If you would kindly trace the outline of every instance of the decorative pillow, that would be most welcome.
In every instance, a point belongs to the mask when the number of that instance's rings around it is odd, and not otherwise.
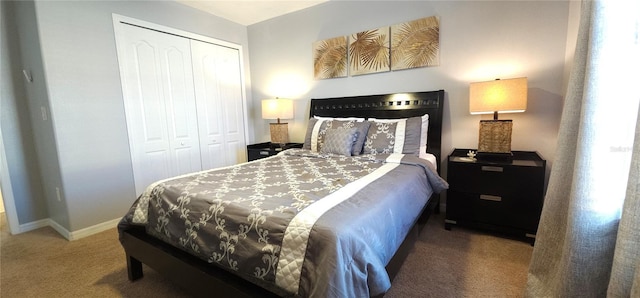
[[[357,138],[352,148],[352,155],[355,156],[360,155],[362,152],[364,143],[369,129],[372,122],[366,121],[361,122],[355,121],[340,121],[334,120],[332,124],[333,128],[341,127],[346,128],[352,128],[352,127],[356,128],[358,133]]]
[[[304,141],[303,146],[304,147],[301,148],[310,150],[311,148],[311,141],[313,129],[315,125],[318,121],[318,119],[312,118],[310,118],[308,123]]]
[[[393,153],[396,141],[395,133],[398,123],[399,122],[372,122],[365,141],[363,151],[364,154],[388,154]]]
[[[394,153],[412,154],[419,156],[421,148],[421,140],[423,120],[422,117],[411,117],[413,118],[393,119],[370,119],[372,126],[367,135],[367,139],[365,143],[364,153],[371,154]],[[428,121],[428,114],[426,118]]]
[[[343,155],[348,156],[352,156],[352,148],[357,138],[358,132],[357,128],[353,127],[349,128],[340,127],[338,128],[334,128],[328,129],[325,135],[324,139],[324,143],[320,151],[322,153],[330,153]]]
[[[320,119],[310,118],[303,146],[304,149],[308,149],[315,152],[319,152],[323,145],[326,133],[328,129],[341,127],[346,128],[350,128],[355,127],[358,132],[358,137],[352,148],[351,155],[357,155],[361,154],[366,135],[370,125],[369,121],[358,122],[353,120],[347,121],[343,121],[324,119]]]
[[[426,114],[420,117],[396,119],[382,119],[370,118],[369,121],[387,123],[402,122],[406,122],[404,133],[401,130],[397,131],[397,136],[405,140],[401,143],[396,143],[394,153],[414,154],[422,158],[426,158],[426,154],[428,133],[429,114]],[[418,147],[414,152],[416,140],[419,137],[417,141]],[[416,122],[420,119],[419,123]]]
[[[322,146],[327,129],[331,128],[332,120],[324,119],[319,119],[311,118],[308,125],[307,130],[305,137],[305,141],[303,145],[303,149],[308,149],[314,152],[319,152]]]

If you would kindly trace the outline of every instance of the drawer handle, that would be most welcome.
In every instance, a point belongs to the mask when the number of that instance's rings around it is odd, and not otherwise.
[[[499,172],[503,172],[503,167],[491,166],[482,166],[481,169],[482,171]]]
[[[480,199],[485,200],[491,201],[495,201],[499,202],[503,200],[502,199],[500,196],[486,195],[482,194],[484,195],[480,195]]]
[[[268,156],[270,152],[268,151],[260,151],[260,155]]]

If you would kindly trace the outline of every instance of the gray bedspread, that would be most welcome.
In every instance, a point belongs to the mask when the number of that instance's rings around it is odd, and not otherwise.
[[[383,293],[389,289],[390,283],[385,267],[401,243],[432,193],[441,191],[449,187],[428,162],[410,155],[365,155],[350,157],[316,153],[301,149],[290,149],[272,157],[230,167],[200,172],[159,181],[149,186],[121,221],[119,228],[121,232],[133,225],[144,225],[147,233],[202,259],[231,271],[251,281],[277,289],[278,294],[305,297],[366,297]]]

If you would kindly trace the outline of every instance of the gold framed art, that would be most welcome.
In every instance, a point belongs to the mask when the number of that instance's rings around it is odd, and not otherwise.
[[[315,80],[352,76],[439,65],[440,54],[439,35],[440,24],[438,15],[424,18],[377,29],[363,31],[347,36],[336,37],[314,42],[313,47],[314,76]]]
[[[390,71],[390,49],[389,26],[377,29],[359,32],[350,36],[349,53],[349,75],[358,75]]]
[[[439,17],[435,16],[424,18],[391,26],[391,69],[396,70],[439,65]]]
[[[342,37],[337,37],[315,42],[313,45],[314,63],[314,75],[315,79],[326,79],[331,78],[346,77],[348,69],[347,64],[347,36],[340,36]]]

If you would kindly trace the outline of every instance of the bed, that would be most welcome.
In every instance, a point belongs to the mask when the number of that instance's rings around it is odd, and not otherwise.
[[[271,157],[230,167],[199,172],[163,180],[150,185],[134,204],[118,226],[121,242],[126,254],[128,277],[131,281],[141,278],[143,262],[197,296],[269,297],[274,296],[330,297],[381,296],[386,292],[431,212],[439,209],[439,192],[448,186],[438,175],[439,170],[444,90],[423,92],[317,99],[311,99],[309,124],[303,149],[289,149]]]

